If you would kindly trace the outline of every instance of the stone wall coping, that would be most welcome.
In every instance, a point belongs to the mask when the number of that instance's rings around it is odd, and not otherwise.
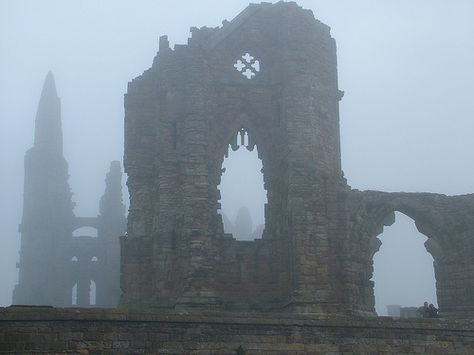
[[[0,325],[5,322],[34,322],[67,321],[104,322],[179,323],[259,325],[266,326],[287,326],[333,328],[380,328],[397,330],[414,329],[436,331],[445,331],[474,332],[474,320],[468,319],[445,319],[441,318],[435,319],[406,319],[387,317],[359,317],[337,316],[322,316],[314,314],[260,313],[242,312],[238,313],[219,311],[183,311],[159,309],[144,309],[140,310],[132,309],[80,308],[56,308],[48,306],[16,306],[0,307]]]

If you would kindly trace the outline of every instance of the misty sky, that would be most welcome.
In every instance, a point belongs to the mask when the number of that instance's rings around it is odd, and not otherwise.
[[[43,81],[48,70],[54,71],[58,93],[61,98],[65,157],[69,163],[70,182],[78,216],[95,216],[98,212],[98,202],[105,186],[104,179],[111,160],[121,160],[123,153],[123,98],[128,82],[150,66],[158,48],[158,36],[168,34],[171,44],[187,42],[190,26],[219,26],[224,19],[232,20],[249,2],[241,0],[116,1],[112,0],[43,1],[0,0],[0,225],[2,229],[0,244],[0,305],[10,305],[13,286],[16,282],[19,241],[18,225],[21,219],[23,184],[23,160],[26,150],[32,146],[35,114]],[[451,194],[474,193],[474,0],[299,0],[299,4],[314,11],[315,17],[330,26],[338,47],[339,88],[346,93],[340,105],[342,161],[346,178],[353,188],[392,191],[424,191]],[[432,261],[421,245],[426,238],[418,234],[411,220],[401,214],[381,238],[384,244],[376,257],[376,291],[378,312],[384,312],[384,304],[419,305],[426,299],[434,302]]]

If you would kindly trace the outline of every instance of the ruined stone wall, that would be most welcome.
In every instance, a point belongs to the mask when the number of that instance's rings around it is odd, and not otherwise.
[[[245,314],[221,314],[203,313],[181,314],[162,312],[130,312],[95,309],[0,308],[0,353],[18,354],[23,353],[86,354],[220,354],[342,354],[472,354],[474,350],[474,326],[472,321],[452,321],[429,319],[396,320],[389,318],[348,319],[344,318],[311,318],[285,315]]]
[[[122,239],[122,305],[129,307],[209,308],[260,310],[283,310],[297,313],[374,315],[373,255],[381,245],[376,236],[393,221],[393,211],[400,211],[414,219],[420,231],[428,237],[427,250],[433,255],[439,304],[442,314],[453,317],[474,317],[474,222],[473,195],[450,197],[434,194],[409,194],[351,190],[341,172],[338,105],[343,93],[338,89],[336,47],[328,27],[315,19],[312,13],[292,2],[251,4],[234,19],[217,28],[191,28],[192,36],[186,45],[177,45],[171,50],[166,36],[161,37],[159,50],[151,68],[130,83],[125,98],[125,164],[131,201],[127,236]],[[265,207],[265,228],[261,240],[241,243],[223,232],[218,186],[221,178],[223,160],[229,148],[236,150],[240,145],[252,151],[256,145],[263,165],[263,175],[268,201]],[[248,137],[248,142],[236,142],[242,133]]]
[[[45,198],[40,205],[33,205],[31,201],[25,200],[25,211],[20,229],[22,236],[19,267],[20,271],[19,282],[13,293],[13,304],[72,306],[74,298],[76,306],[105,306],[114,307],[118,305],[121,291],[119,286],[120,254],[119,238],[125,231],[124,207],[121,198],[121,191],[110,191],[121,187],[121,170],[119,162],[113,162],[106,181],[106,191],[101,201],[101,214],[97,217],[76,217],[67,209],[61,213],[66,213],[68,218],[62,218],[56,213],[61,207]],[[97,236],[73,236],[73,231],[83,227],[97,228]],[[37,191],[33,188],[30,194],[36,195]],[[48,198],[57,196],[53,192]],[[47,165],[41,167],[48,169]]]
[[[312,14],[293,3],[251,5],[237,18],[217,29],[193,29],[188,45],[177,45],[171,50],[164,36],[160,42],[160,50],[151,68],[130,83],[125,100],[125,163],[131,200],[128,233],[122,244],[122,273],[123,303],[129,306],[171,306],[193,303],[235,304],[239,300],[251,308],[283,306],[309,308],[336,308],[338,278],[331,277],[331,270],[336,268],[330,240],[339,232],[340,204],[337,198],[338,191],[347,189],[340,168],[338,121],[338,100],[335,45],[328,27],[315,20]],[[265,211],[266,225],[262,240],[250,244],[226,240],[218,213],[220,196],[217,187],[220,181],[222,161],[241,128],[249,133],[249,150],[256,144],[263,163],[264,180],[268,201]]]
[[[348,260],[351,265],[349,283],[354,304],[361,304],[362,309],[371,310],[374,306],[372,274],[373,276],[373,256],[378,250],[381,243],[377,236],[382,233],[383,227],[391,225],[394,221],[394,211],[401,212],[413,219],[419,231],[428,238],[424,245],[433,258],[438,302],[441,313],[452,318],[471,318],[474,314],[474,195],[449,196],[429,193],[388,193],[376,191],[359,191],[353,190],[348,196],[349,237],[346,244]]]

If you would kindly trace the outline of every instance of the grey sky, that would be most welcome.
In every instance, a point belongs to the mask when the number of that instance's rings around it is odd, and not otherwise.
[[[2,229],[0,256],[0,305],[10,304],[12,287],[16,281],[15,263],[18,259],[19,237],[17,226],[21,218],[24,152],[33,144],[34,119],[44,77],[49,69],[54,72],[58,93],[62,100],[64,154],[69,163],[70,181],[77,215],[96,215],[109,161],[123,158],[123,98],[128,82],[149,67],[158,48],[158,36],[168,34],[171,43],[185,43],[191,26],[217,26],[238,14],[249,2],[240,0],[104,1],[42,1],[0,0],[0,225]],[[342,161],[347,181],[353,188],[392,191],[422,191],[457,194],[474,192],[474,20],[474,2],[470,0],[443,1],[439,0],[299,0],[299,4],[314,11],[315,17],[330,26],[338,47],[339,87],[346,92],[340,106]],[[394,226],[393,238],[411,235],[409,222],[404,228]],[[394,278],[392,267],[380,265],[384,280]],[[417,259],[420,254],[408,245],[403,251]],[[395,259],[406,258],[393,252]],[[384,298],[382,302],[392,303],[392,299]]]

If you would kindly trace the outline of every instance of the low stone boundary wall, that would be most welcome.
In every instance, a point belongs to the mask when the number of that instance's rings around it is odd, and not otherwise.
[[[393,319],[388,317],[368,318],[314,317],[306,315],[244,313],[240,314],[219,312],[175,312],[156,310],[144,311],[113,309],[89,309],[15,306],[0,309],[0,354],[200,354],[436,354],[474,354],[474,321],[466,320],[422,319]]]

